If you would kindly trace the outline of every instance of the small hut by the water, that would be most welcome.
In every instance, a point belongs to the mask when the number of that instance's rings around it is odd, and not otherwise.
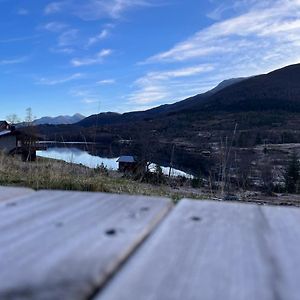
[[[119,165],[119,166],[118,170],[121,172],[129,172],[134,173],[137,168],[137,161],[134,156],[120,156],[117,161]]]

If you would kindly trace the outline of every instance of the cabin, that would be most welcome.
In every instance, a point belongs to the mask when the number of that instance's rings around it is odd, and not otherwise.
[[[37,139],[35,136],[15,129],[16,128],[5,121],[0,121],[0,151],[6,154],[21,154],[24,161],[34,161],[36,158],[36,143]]]
[[[136,159],[133,157],[135,156],[120,156],[118,160],[117,161],[119,165],[118,170],[121,172],[128,173],[126,172],[134,173],[137,168],[137,164],[138,166]]]
[[[117,161],[119,164],[118,171],[124,173],[129,173],[137,175],[140,174],[144,174],[147,170],[147,165],[146,161],[140,160],[133,156],[120,156],[118,160]]]
[[[14,151],[18,146],[18,140],[17,135],[18,137],[18,132],[16,131],[14,126],[10,125],[8,122],[4,121],[0,121],[0,151],[1,151],[8,154]]]
[[[16,149],[18,146],[18,140],[17,136],[16,131],[7,130],[7,129],[5,130],[0,130],[0,151],[1,151],[7,154],[11,153],[16,150]]]
[[[14,127],[12,126],[8,123],[5,121],[0,121],[0,131],[10,130]]]

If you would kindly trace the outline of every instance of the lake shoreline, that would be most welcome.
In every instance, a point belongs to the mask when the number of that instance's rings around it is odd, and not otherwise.
[[[118,165],[117,161],[118,157],[102,157],[98,155],[94,155],[89,151],[75,147],[76,143],[70,143],[65,147],[50,147],[46,150],[37,151],[37,155],[41,157],[58,159],[70,163],[81,164],[87,167],[92,168],[96,168],[100,166],[104,166],[109,169],[116,171],[118,170]],[[175,168],[171,168],[171,177],[185,177],[190,179],[194,179],[194,176],[183,171]],[[170,168],[163,165],[159,165],[164,175],[169,175]],[[152,173],[156,168],[157,163],[151,163],[149,168]],[[53,141],[53,145],[57,145],[57,143]],[[83,143],[79,145],[84,145]]]

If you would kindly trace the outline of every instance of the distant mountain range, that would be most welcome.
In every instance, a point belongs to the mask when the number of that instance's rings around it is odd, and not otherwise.
[[[294,111],[300,111],[300,64],[296,64],[272,72],[267,74],[245,78],[238,78],[226,80],[222,82],[215,88],[205,93],[197,95],[176,103],[164,105],[144,111],[132,112],[121,114],[110,112],[90,116],[77,123],[78,126],[87,127],[102,125],[122,124],[130,122],[145,121],[152,119],[159,119],[159,118],[176,114],[183,114],[199,112],[212,112],[223,111],[230,112],[280,110],[296,112]]]
[[[239,145],[253,145],[256,141],[263,140],[278,143],[283,141],[300,142],[300,64],[294,64],[266,74],[245,78],[239,78],[223,81],[215,88],[205,93],[197,95],[176,103],[164,105],[144,111],[126,113],[122,114],[110,112],[90,116],[72,125],[56,126],[40,126],[40,132],[48,138],[53,139],[59,137],[65,141],[96,141],[100,143],[107,144],[117,141],[128,140],[133,141],[143,138],[168,144],[177,143],[184,145],[193,145],[198,148],[207,142],[220,142],[220,136],[232,133],[236,125],[238,125],[238,136],[241,136]],[[209,141],[202,137],[210,137]]]
[[[176,149],[175,163],[184,167],[188,170],[198,169],[202,172],[207,173],[209,164],[217,158],[207,158],[201,153],[213,153],[221,144],[230,141],[234,147],[245,149],[264,144],[300,143],[300,64],[296,64],[262,75],[245,78],[230,79],[222,82],[215,88],[209,91],[173,104],[164,105],[144,111],[132,112],[121,114],[110,112],[93,115],[71,125],[61,125],[57,126],[45,125],[38,126],[39,132],[49,140],[76,142],[96,142],[101,148],[115,156],[122,154],[147,155],[154,158],[158,161],[169,162],[174,145]],[[246,158],[249,152],[243,152]],[[104,155],[108,155],[105,151]]]
[[[177,112],[189,109],[191,109],[199,104],[203,102],[211,96],[224,89],[225,88],[245,80],[248,78],[244,78],[236,78],[225,80],[211,90],[202,94],[177,102],[173,104],[167,104],[144,111],[132,112],[122,114],[111,112],[102,113],[88,117],[79,122],[77,125],[84,127],[89,127],[97,125],[109,125],[129,122],[132,121],[146,120],[150,118],[154,118],[176,113]]]
[[[79,122],[85,118],[86,117],[82,115],[78,113],[79,114],[74,114],[73,116],[63,115],[55,117],[43,117],[39,119],[34,120],[34,125],[42,125],[46,124],[51,125],[59,125],[74,124]]]

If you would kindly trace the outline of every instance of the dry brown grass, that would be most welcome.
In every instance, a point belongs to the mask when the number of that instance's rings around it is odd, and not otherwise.
[[[29,187],[37,190],[44,189],[67,190],[102,192],[123,194],[129,194],[159,196],[169,197],[177,201],[182,198],[202,198],[206,197],[198,190],[193,190],[175,189],[165,185],[160,186],[136,182],[130,179],[123,178],[116,172],[108,172],[97,169],[91,169],[83,166],[50,159],[38,158],[36,162],[27,163],[21,161],[19,157],[13,157],[0,154],[0,185]]]

